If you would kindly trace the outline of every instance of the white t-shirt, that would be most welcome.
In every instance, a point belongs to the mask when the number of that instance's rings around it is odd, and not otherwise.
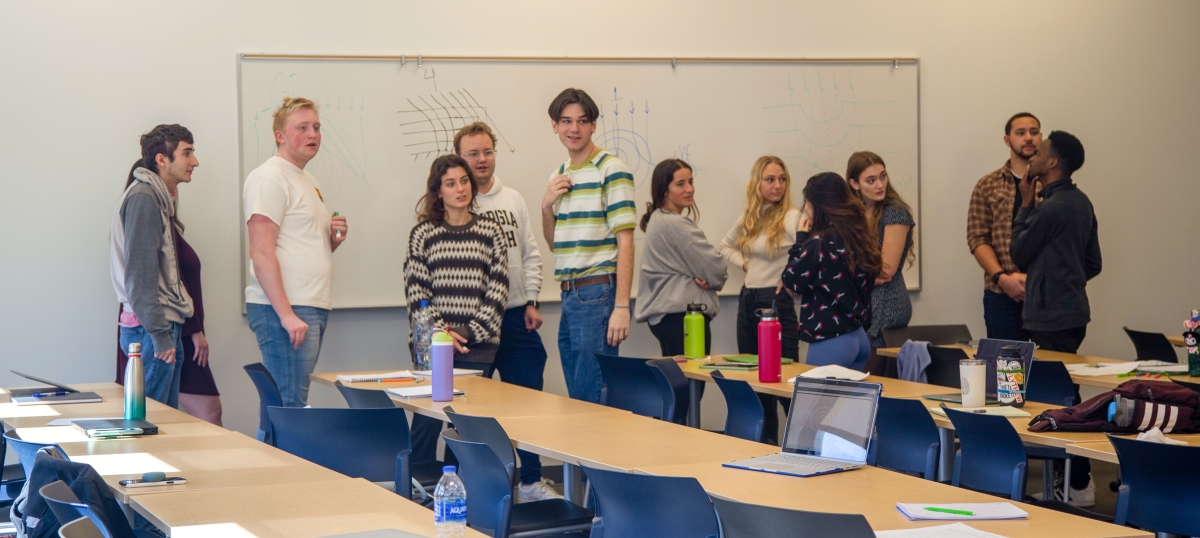
[[[524,306],[529,301],[536,301],[542,285],[542,260],[532,229],[526,203],[521,195],[514,189],[504,186],[497,177],[493,176],[493,184],[488,193],[477,195],[478,215],[494,220],[500,224],[505,234],[508,255],[509,297],[506,309]]]
[[[263,215],[280,227],[275,250],[279,264],[284,288],[291,305],[330,309],[333,272],[330,232],[331,228],[331,216],[323,201],[318,182],[311,174],[276,155],[269,159],[249,174],[243,187],[244,213],[247,222],[254,214]],[[246,303],[270,304],[257,279],[252,260],[249,269],[250,281],[245,291]]]

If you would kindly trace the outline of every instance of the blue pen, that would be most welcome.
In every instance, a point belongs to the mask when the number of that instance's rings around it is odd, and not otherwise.
[[[38,393],[32,394],[32,397],[37,398],[49,397],[62,396],[69,393],[65,391],[57,391],[55,392],[50,392]]]

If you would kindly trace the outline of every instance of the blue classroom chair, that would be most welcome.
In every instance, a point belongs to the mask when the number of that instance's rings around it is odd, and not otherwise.
[[[1168,533],[1186,536],[1200,536],[1200,513],[1195,509],[1200,503],[1200,473],[1193,463],[1200,458],[1200,447],[1168,445],[1109,435],[1109,439],[1116,451],[1119,461],[1122,484],[1120,488],[1113,522],[1118,525],[1132,525],[1159,533]]]
[[[940,441],[937,427],[923,401],[915,400],[880,397],[875,425],[877,438],[873,447],[875,456],[873,465],[902,472],[917,473],[929,480],[937,481],[937,469]]]
[[[1135,348],[1136,360],[1154,360],[1173,363],[1178,363],[1178,358],[1175,348],[1163,333],[1152,333],[1132,330],[1127,327],[1122,327],[1129,337]]]
[[[590,538],[619,537],[694,538],[716,538],[720,532],[718,520],[708,496],[695,478],[653,476],[584,467],[584,474],[590,482],[597,507],[590,534]]]
[[[875,534],[863,514],[835,514],[784,509],[743,503],[709,496],[719,518],[723,538],[874,538]]]
[[[1058,406],[1069,407],[1073,405],[1076,391],[1074,383],[1064,363],[1057,361],[1033,360],[1027,375],[1026,399],[1030,401],[1050,404]],[[1053,499],[1053,491],[1055,461],[1064,461],[1064,468],[1069,469],[1070,455],[1066,453],[1065,449],[1040,445],[1026,445],[1027,458],[1042,460],[1043,499]],[[1068,491],[1069,485],[1064,484],[1064,499]]]
[[[444,411],[461,440],[473,443],[483,443],[489,446],[503,465],[509,477],[510,483],[515,486],[518,477],[517,470],[517,460],[513,446],[509,437],[501,425],[495,418],[466,415],[457,413],[450,407],[445,407]]]
[[[678,424],[685,424],[689,408],[689,382],[677,363],[671,358],[649,360],[645,363],[656,380],[661,395],[663,408],[660,414],[662,420]]]
[[[337,382],[337,387],[351,409],[382,409],[395,408],[394,403],[385,391],[376,389],[362,389],[349,387]],[[441,461],[427,461],[411,464],[411,471],[413,479],[427,495],[431,492],[442,476],[442,469],[445,463]]]
[[[156,535],[144,530],[132,529],[126,519],[117,517],[102,518],[89,504],[82,502],[65,482],[59,480],[43,486],[38,493],[46,502],[57,519],[64,527],[68,524],[82,519],[90,522],[92,529],[104,538],[112,538],[120,536],[133,536],[137,538],[157,538]],[[71,528],[76,529],[89,526],[84,524]],[[107,484],[102,483],[96,486],[107,488]],[[60,526],[60,535],[66,535],[63,530]],[[77,532],[74,530],[69,530],[65,532]],[[118,526],[122,528],[112,528]]]
[[[1019,436],[1006,417],[964,412],[946,408],[946,415],[952,423],[960,440],[960,447],[956,456],[951,485],[1004,496],[1018,502],[1024,499],[1027,471],[1027,464],[1024,445]]]
[[[727,415],[723,434],[735,437],[763,443],[765,415],[761,400],[746,381],[727,379],[720,370],[713,370],[711,374],[713,380],[721,391],[726,403]]]
[[[600,404],[624,410],[640,415],[655,418],[662,418],[663,410],[663,402],[662,393],[657,380],[651,370],[646,366],[647,359],[633,358],[596,354],[603,380],[600,398]]]
[[[273,446],[273,438],[270,419],[266,408],[273,406],[282,406],[282,400],[276,384],[271,375],[262,363],[256,363],[243,366],[254,384],[259,397],[260,416],[257,437],[261,441]]]
[[[37,443],[23,440],[16,434],[15,430],[5,431],[3,435],[5,443],[11,447],[16,454],[26,477],[30,477],[35,461],[37,452],[40,448],[47,447],[51,447],[65,460],[69,460],[65,452],[56,444]]]

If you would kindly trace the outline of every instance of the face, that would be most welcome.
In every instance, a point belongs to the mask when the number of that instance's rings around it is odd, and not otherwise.
[[[1013,121],[1010,132],[1005,138],[1005,143],[1009,146],[1013,153],[1025,159],[1029,159],[1042,141],[1042,136],[1038,122],[1032,117],[1022,117]]]
[[[554,132],[558,135],[561,143],[571,152],[581,151],[587,148],[591,142],[592,137],[596,130],[595,118],[588,118],[581,104],[570,104],[565,107],[559,119],[552,124]]]
[[[471,167],[478,181],[485,185],[490,182],[495,169],[495,158],[494,145],[489,135],[481,133],[476,135],[466,136],[460,140],[460,151],[459,155],[465,159]]]
[[[779,203],[785,195],[787,183],[789,179],[786,175],[782,167],[774,163],[769,163],[763,170],[759,185],[759,192],[765,203]]]
[[[693,198],[694,194],[693,175],[692,171],[686,168],[681,168],[674,172],[673,178],[666,192],[664,202],[664,206],[677,212],[682,209],[687,208],[692,206],[694,202]]]
[[[446,209],[467,210],[472,200],[472,194],[471,180],[467,171],[459,166],[450,169],[442,176],[439,191],[439,196],[442,200]]]
[[[1030,162],[1028,175],[1032,177],[1043,177],[1052,167],[1057,165],[1057,159],[1054,158],[1052,148],[1049,140],[1044,140],[1039,143],[1028,161]]]
[[[193,169],[198,166],[193,144],[181,141],[177,144],[172,160],[168,161],[161,153],[156,156],[156,162],[159,172],[159,176],[165,180],[172,180],[177,183],[186,183],[191,181]]]
[[[886,197],[889,177],[883,164],[876,164],[865,169],[857,180],[851,180],[850,186],[861,193],[864,198],[873,202],[878,203],[883,202]]]
[[[320,147],[321,137],[319,115],[313,110],[308,108],[302,108],[290,114],[286,121],[284,130],[275,132],[275,138],[281,152],[286,152],[307,161],[315,157]]]

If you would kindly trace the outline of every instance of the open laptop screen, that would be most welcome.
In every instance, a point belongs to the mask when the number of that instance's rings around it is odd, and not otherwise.
[[[881,388],[880,384],[829,379],[814,379],[799,377],[796,382],[783,444],[784,452],[810,455],[841,460],[865,463],[872,433]]]

